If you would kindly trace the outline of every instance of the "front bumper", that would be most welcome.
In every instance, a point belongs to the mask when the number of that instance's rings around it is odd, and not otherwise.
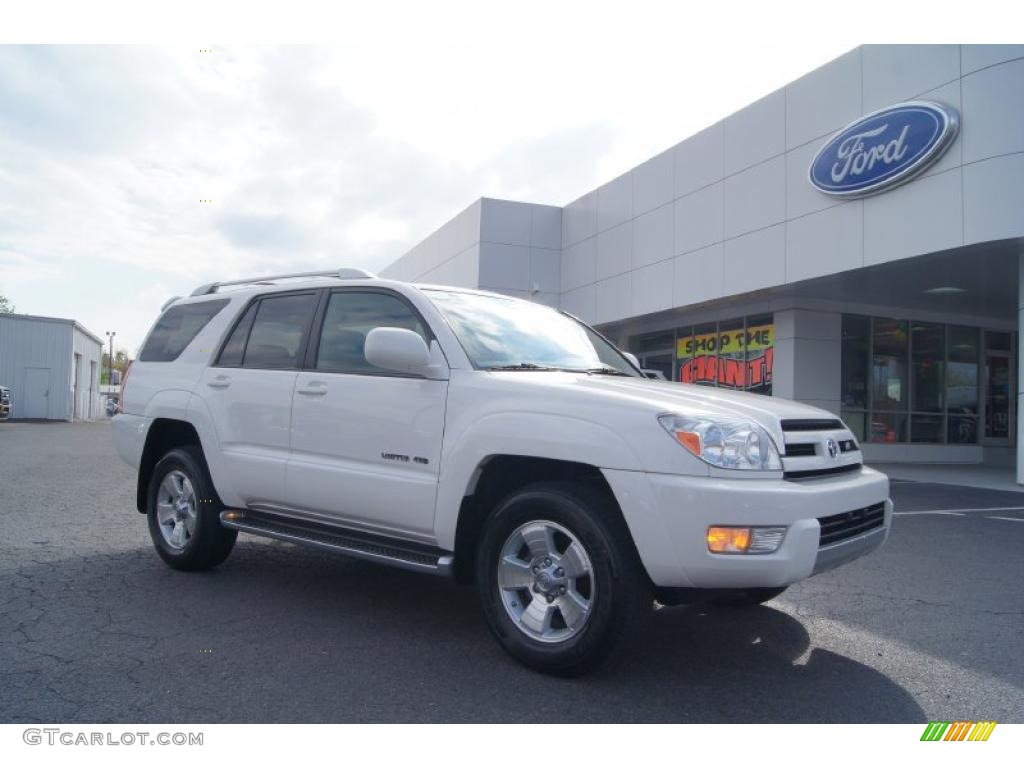
[[[801,481],[681,476],[614,470],[603,471],[618,500],[646,570],[657,587],[722,588],[781,587],[846,563],[879,547],[887,538],[892,516],[892,502],[888,498],[888,477],[871,469],[863,468],[855,472]],[[707,551],[706,532],[710,525],[787,526],[787,532],[779,549],[769,554],[714,554]],[[884,525],[829,546],[819,547],[820,518],[864,508],[884,501]]]

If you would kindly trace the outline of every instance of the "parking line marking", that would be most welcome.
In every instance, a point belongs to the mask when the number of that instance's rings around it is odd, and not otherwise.
[[[933,515],[958,516],[965,516],[963,512],[959,511],[954,511],[938,510],[936,511],[917,511],[897,512],[893,512],[893,516]]]
[[[958,513],[995,512],[1024,512],[1024,506],[1014,506],[1010,507],[995,507],[973,508],[944,509],[938,510],[896,512],[893,514],[913,514],[932,513],[936,514],[943,513],[949,514]]]
[[[1019,522],[1024,522],[1024,518],[1017,518],[994,516],[986,516],[986,519],[1001,520]]]

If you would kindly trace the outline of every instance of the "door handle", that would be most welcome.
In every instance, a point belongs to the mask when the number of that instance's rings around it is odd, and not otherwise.
[[[313,381],[304,386],[298,387],[297,392],[304,395],[319,396],[325,395],[327,392],[326,384],[318,381]]]
[[[207,386],[216,389],[224,389],[230,386],[231,381],[229,377],[223,375],[219,375],[211,380],[207,381]]]

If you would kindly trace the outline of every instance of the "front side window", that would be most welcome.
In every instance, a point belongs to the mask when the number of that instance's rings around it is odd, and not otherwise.
[[[144,344],[138,359],[143,362],[167,362],[175,360],[208,322],[230,302],[226,299],[215,300],[172,306],[160,318]]]
[[[287,369],[299,367],[303,339],[316,304],[316,293],[267,297],[261,300],[255,316],[245,349],[242,365],[247,368]]]
[[[636,377],[641,375],[612,345],[587,326],[572,318],[546,306],[512,298],[452,291],[424,290],[445,317],[473,364],[481,369],[548,369],[609,372]]]
[[[385,371],[367,362],[365,356],[365,344],[367,333],[378,327],[402,328],[414,331],[428,341],[428,335],[416,314],[402,300],[391,294],[375,292],[339,291],[331,295],[324,317],[316,358],[316,369],[329,371],[394,375],[392,371]]]

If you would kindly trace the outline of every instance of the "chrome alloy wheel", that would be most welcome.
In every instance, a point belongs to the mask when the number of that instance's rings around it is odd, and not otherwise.
[[[158,488],[156,510],[158,525],[164,541],[173,550],[182,551],[194,533],[197,517],[197,500],[193,486],[187,475],[178,470],[173,470],[166,475]]]
[[[508,615],[519,630],[532,639],[544,642],[561,642],[572,638],[582,630],[592,612],[596,590],[590,558],[578,538],[561,525],[550,521],[530,521],[513,531],[502,547],[497,572],[497,582],[503,605]]]

